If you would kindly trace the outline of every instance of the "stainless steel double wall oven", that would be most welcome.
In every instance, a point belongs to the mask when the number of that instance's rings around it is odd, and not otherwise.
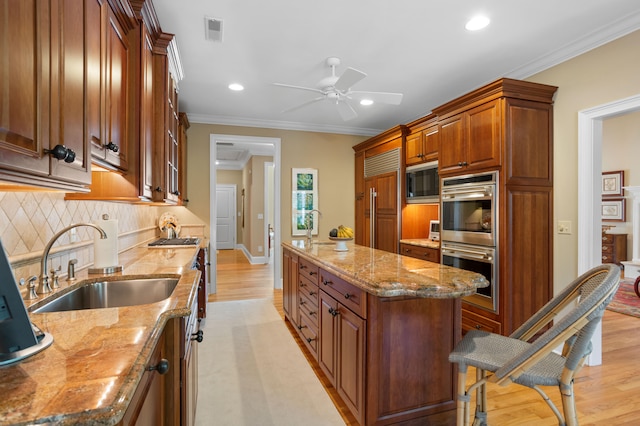
[[[442,264],[480,273],[486,277],[491,283],[489,287],[479,289],[475,295],[466,297],[465,301],[494,312],[498,310],[498,269],[496,253],[497,237],[498,175],[497,171],[460,176],[441,178],[441,215],[440,219],[441,259]]]

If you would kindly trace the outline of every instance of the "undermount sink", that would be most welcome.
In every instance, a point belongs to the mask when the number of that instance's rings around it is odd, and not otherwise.
[[[131,306],[154,303],[164,300],[170,296],[178,283],[178,278],[142,278],[126,280],[106,281],[88,283],[58,297],[32,311],[36,313],[117,307]]]

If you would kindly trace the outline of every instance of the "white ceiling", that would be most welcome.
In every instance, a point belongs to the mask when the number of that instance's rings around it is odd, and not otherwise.
[[[153,0],[163,31],[175,34],[185,78],[179,83],[179,107],[194,122],[365,135],[374,135],[398,124],[405,124],[428,114],[434,107],[500,77],[524,78],[640,28],[640,0],[538,0],[534,1],[476,0],[427,1],[423,0],[327,0],[320,2],[293,0],[245,1],[233,0]],[[275,86],[275,82],[312,87],[331,73],[325,62],[329,56],[339,57],[343,63],[335,71],[339,76],[348,66],[369,74],[354,86],[354,90],[404,93],[402,103],[397,106],[378,104],[366,107],[353,103],[359,117],[343,122],[334,103],[327,100],[285,113],[281,112],[315,98],[318,93]],[[222,42],[214,42],[205,39],[205,16],[223,21]],[[492,19],[488,27],[473,34],[464,29],[465,22],[479,12]],[[226,87],[235,81],[245,86],[243,92],[232,92]]]

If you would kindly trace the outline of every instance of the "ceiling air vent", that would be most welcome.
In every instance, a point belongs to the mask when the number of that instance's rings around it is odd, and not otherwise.
[[[205,38],[212,41],[221,42],[222,38],[223,20],[217,18],[205,17]]]

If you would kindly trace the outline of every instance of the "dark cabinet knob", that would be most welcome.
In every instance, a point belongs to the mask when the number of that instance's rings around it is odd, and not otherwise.
[[[162,192],[162,187],[159,186],[155,188],[155,191],[158,192]]]
[[[167,373],[169,371],[170,365],[168,360],[166,359],[161,359],[157,365],[147,367],[147,370],[150,371],[157,370],[159,374],[163,375]]]
[[[346,300],[347,299],[349,299],[353,296],[351,294],[347,293],[346,292],[344,296]]]
[[[69,148],[67,148],[63,145],[58,144],[52,150],[46,149],[44,150],[45,154],[49,154],[52,157],[58,160],[63,160],[67,163],[72,163],[75,161],[76,155],[74,151]]]
[[[202,342],[203,340],[203,331],[199,329],[197,333],[192,333],[191,336],[191,340],[194,340],[198,342]]]
[[[318,274],[316,272],[312,271],[311,272],[310,270],[309,275],[312,276],[315,274]]]
[[[326,285],[333,284],[332,281],[328,280],[323,280],[323,285]]]
[[[115,153],[117,153],[119,151],[119,147],[111,141],[106,146],[105,144],[105,148],[114,152]]]
[[[335,317],[336,316],[339,314],[339,311],[335,309],[331,308],[329,308],[328,312],[333,316]]]

